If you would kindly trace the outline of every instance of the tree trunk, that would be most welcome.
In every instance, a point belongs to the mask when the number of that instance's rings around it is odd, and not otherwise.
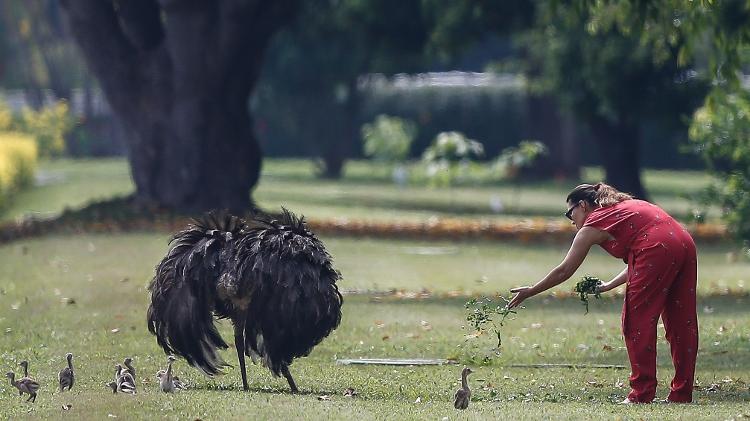
[[[261,164],[261,151],[253,132],[247,100],[258,78],[264,53],[272,34],[290,18],[297,5],[295,0],[273,1],[214,1],[162,0],[125,0],[117,2],[98,0],[62,0],[72,32],[115,113],[130,131],[127,146],[137,201],[188,212],[222,209],[240,212],[251,207],[251,190],[258,182]]]
[[[320,177],[328,179],[340,179],[347,159],[351,156],[353,143],[358,139],[359,127],[357,127],[357,118],[359,109],[360,99],[357,89],[356,77],[347,82],[346,98],[340,99],[334,98],[330,107],[335,116],[327,116],[331,119],[323,123],[324,119],[316,123],[326,126],[330,137],[323,142],[321,156],[323,168],[321,168]]]
[[[641,135],[639,126],[633,121],[624,121],[613,123],[600,118],[593,121],[592,128],[594,138],[598,145],[605,171],[606,182],[621,191],[629,193],[639,199],[648,200],[648,195],[642,184],[640,174],[640,139]]]
[[[530,92],[527,95],[527,110],[529,125],[529,133],[528,138],[543,142],[548,147],[548,154],[541,157],[529,167],[522,169],[523,177],[565,179],[580,179],[580,156],[579,145],[571,132],[569,117],[561,114],[557,103],[551,95],[537,95]]]

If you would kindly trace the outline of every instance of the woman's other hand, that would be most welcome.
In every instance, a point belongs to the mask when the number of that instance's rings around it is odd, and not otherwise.
[[[510,290],[510,292],[515,294],[510,301],[507,308],[513,308],[518,306],[526,299],[534,295],[535,295],[531,286],[524,286],[520,287],[517,287]]]

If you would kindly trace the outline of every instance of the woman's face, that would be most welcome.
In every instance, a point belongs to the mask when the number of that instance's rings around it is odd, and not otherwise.
[[[568,210],[565,215],[565,216],[572,221],[570,222],[575,225],[577,229],[581,229],[588,215],[591,211],[586,201],[580,200],[582,201],[571,202],[567,202]]]

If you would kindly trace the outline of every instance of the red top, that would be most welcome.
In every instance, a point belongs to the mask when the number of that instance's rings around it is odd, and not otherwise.
[[[610,234],[614,239],[600,244],[608,253],[617,258],[626,259],[633,248],[640,247],[642,242],[647,240],[647,229],[653,226],[662,223],[679,226],[677,222],[663,210],[657,206],[645,201],[634,199],[630,199],[610,206],[594,209],[587,217],[584,223],[584,227],[590,226],[604,231]]]

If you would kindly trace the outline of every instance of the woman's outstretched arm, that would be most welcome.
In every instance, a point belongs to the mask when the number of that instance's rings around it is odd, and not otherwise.
[[[599,244],[609,239],[609,234],[604,231],[591,227],[583,227],[578,231],[568,252],[564,260],[544,277],[544,278],[532,286],[525,286],[512,289],[511,292],[516,294],[507,305],[511,308],[518,306],[526,299],[549,289],[565,281],[571,277],[581,265],[588,253],[591,247],[595,244]]]
[[[599,292],[602,293],[613,289],[621,285],[627,281],[628,268],[626,268],[610,281],[601,285],[599,288]]]

